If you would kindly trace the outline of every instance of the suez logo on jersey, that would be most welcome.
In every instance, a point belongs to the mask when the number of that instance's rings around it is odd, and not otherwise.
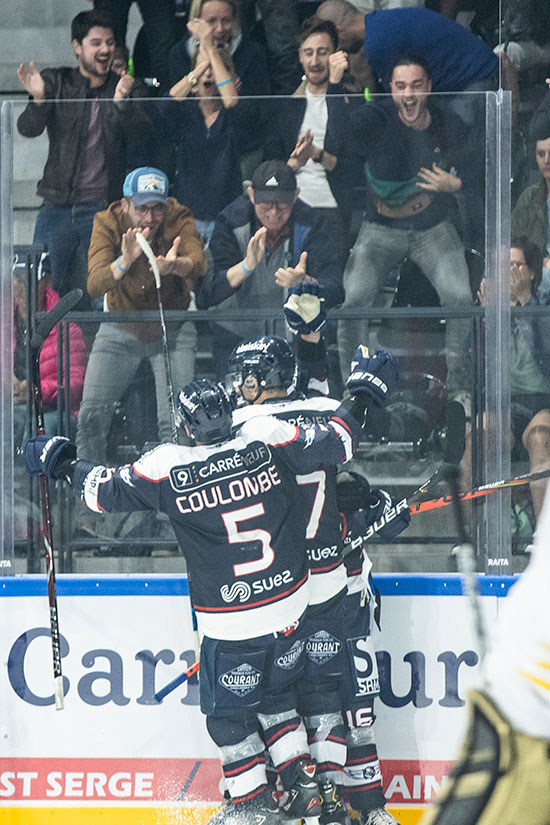
[[[191,488],[197,489],[218,479],[229,480],[245,475],[249,472],[259,470],[269,464],[271,460],[271,452],[266,445],[256,442],[247,449],[239,451],[229,450],[221,456],[184,466],[176,466],[170,470],[170,482],[173,489],[177,492],[183,492]]]
[[[249,600],[252,594],[257,595],[270,590],[281,587],[284,584],[289,584],[293,582],[293,576],[290,570],[286,569],[280,573],[259,579],[255,580],[249,584],[243,581],[239,581],[232,584],[231,587],[226,584],[220,588],[220,594],[225,603],[230,603],[238,599],[239,603],[243,603]]]

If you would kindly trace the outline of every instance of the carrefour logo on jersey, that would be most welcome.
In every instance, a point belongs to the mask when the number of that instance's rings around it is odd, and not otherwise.
[[[238,696],[244,697],[254,691],[259,685],[262,677],[260,672],[248,663],[244,663],[221,675],[218,679],[219,684],[226,689]]]
[[[177,492],[182,492],[191,488],[196,489],[221,478],[230,479],[238,477],[267,465],[271,460],[271,453],[268,447],[261,443],[257,442],[240,451],[230,450],[223,454],[201,462],[197,462],[189,465],[182,465],[172,468],[170,472],[170,482],[173,489]]]
[[[310,659],[317,664],[323,664],[328,661],[339,653],[342,647],[342,643],[326,631],[321,631],[309,637],[306,648],[307,654]]]

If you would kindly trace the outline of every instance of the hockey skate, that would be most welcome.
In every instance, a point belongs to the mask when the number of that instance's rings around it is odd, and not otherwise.
[[[263,793],[246,802],[234,803],[231,799],[209,820],[208,825],[279,825],[283,822],[277,801],[272,788],[267,788]]]
[[[377,808],[365,814],[361,814],[361,821],[362,825],[398,825],[398,821],[384,808]]]
[[[282,807],[287,819],[319,817],[321,813],[321,798],[318,784],[315,779],[316,763],[313,759],[302,758],[296,763],[297,777],[288,793],[287,798]]]
[[[346,825],[348,821],[345,803],[338,791],[336,785],[332,782],[328,780],[320,783],[320,787],[322,803],[322,809],[320,817],[320,825]]]

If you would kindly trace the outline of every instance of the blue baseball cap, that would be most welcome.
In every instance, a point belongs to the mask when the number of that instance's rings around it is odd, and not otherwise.
[[[126,177],[123,186],[123,195],[130,198],[135,206],[140,206],[150,202],[155,202],[166,203],[168,195],[169,182],[167,176],[159,169],[152,167],[139,167],[130,172]]]

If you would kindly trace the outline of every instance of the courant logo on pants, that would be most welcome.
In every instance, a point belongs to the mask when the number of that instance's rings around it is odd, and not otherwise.
[[[260,685],[262,673],[247,663],[244,663],[221,675],[218,679],[219,684],[234,694],[241,697],[248,695]]]
[[[298,640],[293,644],[291,648],[282,655],[278,657],[275,661],[276,666],[285,670],[292,670],[298,662],[305,647],[305,640]]]
[[[307,642],[306,651],[309,658],[315,663],[320,665],[325,663],[331,659],[339,653],[342,647],[342,643],[326,631],[319,631],[308,638]]]

